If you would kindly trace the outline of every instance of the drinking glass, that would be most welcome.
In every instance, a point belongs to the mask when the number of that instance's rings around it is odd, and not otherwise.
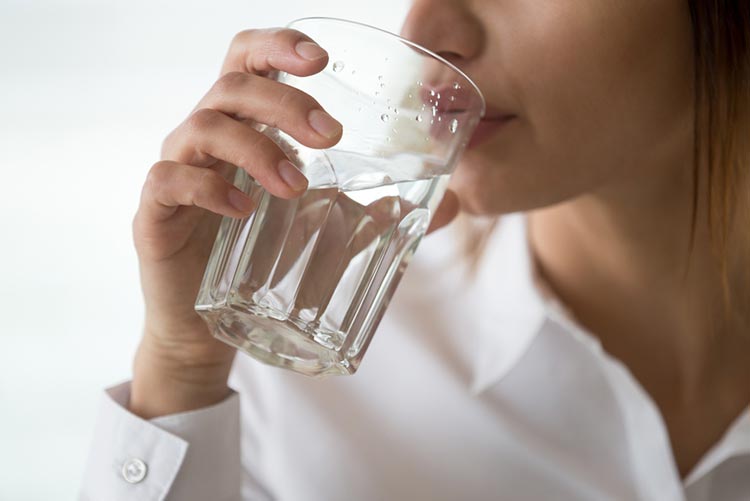
[[[343,137],[335,147],[323,150],[307,148],[279,129],[257,125],[260,130],[274,140],[309,179],[309,190],[298,199],[285,200],[270,195],[242,169],[237,169],[234,184],[255,200],[257,209],[246,219],[224,218],[221,222],[194,307],[217,338],[263,362],[311,376],[355,373],[391,298],[446,189],[451,172],[485,110],[484,98],[478,88],[463,72],[438,55],[396,35],[356,22],[331,18],[304,18],[287,25],[306,34],[329,52],[329,65],[317,75],[301,78],[279,71],[268,76],[310,94],[343,125]]]

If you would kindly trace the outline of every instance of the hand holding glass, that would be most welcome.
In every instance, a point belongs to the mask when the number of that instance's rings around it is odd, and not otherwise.
[[[256,210],[246,219],[223,218],[194,307],[218,338],[264,362],[312,376],[355,373],[401,277],[445,191],[450,175],[484,112],[484,100],[477,86],[454,66],[433,53],[395,35],[354,22],[327,18],[308,18],[292,22],[289,27],[304,32],[329,52],[329,65],[319,74],[302,78],[278,71],[269,77],[299,89],[315,98],[328,112],[343,124],[344,136],[335,147],[322,151],[305,147],[284,132],[261,124],[257,126],[280,146],[309,179],[309,189],[301,198],[286,200],[270,195],[243,170],[238,168],[234,183],[256,202]]]

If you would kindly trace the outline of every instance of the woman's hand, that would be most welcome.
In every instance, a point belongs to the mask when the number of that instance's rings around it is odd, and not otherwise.
[[[287,199],[297,197],[305,191],[308,182],[276,144],[254,128],[254,124],[265,124],[284,131],[306,146],[313,148],[329,148],[340,140],[342,128],[312,97],[292,87],[266,78],[269,71],[278,70],[299,76],[309,76],[322,70],[328,62],[328,54],[304,34],[287,28],[242,31],[233,40],[218,80],[187,118],[164,141],[161,160],[152,167],[143,187],[140,205],[133,222],[133,236],[139,260],[146,315],[143,336],[135,358],[130,409],[145,418],[193,409],[217,403],[228,395],[227,379],[236,350],[213,338],[203,320],[194,310],[194,303],[222,216],[241,218],[250,214],[254,208],[249,198],[230,183],[237,168],[244,169],[271,194]],[[458,204],[454,194],[449,192],[433,220],[431,230],[448,223],[457,211]]]
[[[276,144],[253,127],[254,122],[280,128],[306,146],[319,149],[332,146],[341,138],[342,126],[326,113],[314,99],[298,90],[264,77],[271,70],[279,70],[300,76],[312,75],[322,70],[328,62],[327,53],[301,32],[285,29],[243,31],[234,38],[223,66],[221,76],[187,119],[164,140],[161,161],[152,166],[143,187],[140,205],[133,221],[133,236],[139,260],[141,280],[146,310],[144,333],[135,358],[130,407],[138,415],[149,417],[188,410],[216,403],[228,395],[227,380],[235,350],[211,336],[207,326],[193,307],[221,217],[246,217],[253,209],[250,199],[231,184],[236,168],[244,169],[273,195],[287,199],[299,196],[307,188],[307,181]]]

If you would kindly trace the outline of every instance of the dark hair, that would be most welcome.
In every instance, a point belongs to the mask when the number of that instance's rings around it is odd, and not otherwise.
[[[713,247],[720,264],[725,298],[729,303],[728,254],[732,239],[732,229],[737,218],[750,219],[750,188],[747,184],[750,155],[750,0],[688,0],[693,29],[695,72],[694,179],[692,228],[693,242],[695,234],[698,201],[701,195],[707,196],[708,220]]]

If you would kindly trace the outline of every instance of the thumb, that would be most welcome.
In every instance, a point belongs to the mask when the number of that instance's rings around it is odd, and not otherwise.
[[[428,234],[445,226],[451,222],[458,214],[460,207],[459,199],[455,192],[449,189],[445,194],[432,219],[427,231]]]

